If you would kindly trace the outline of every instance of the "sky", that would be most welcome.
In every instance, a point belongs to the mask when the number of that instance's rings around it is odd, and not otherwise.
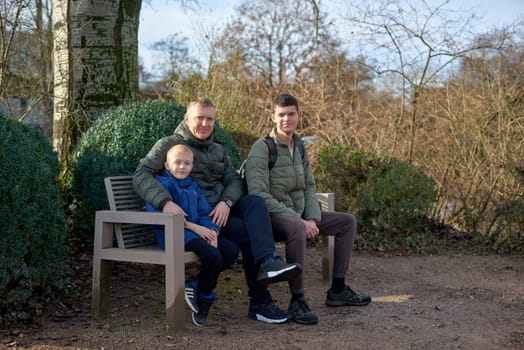
[[[148,71],[152,69],[155,53],[148,48],[152,43],[175,33],[188,38],[188,46],[191,57],[200,58],[204,63],[208,55],[203,35],[212,36],[234,14],[235,6],[240,4],[243,0],[198,0],[198,6],[185,0],[193,9],[183,9],[180,0],[151,0],[143,1],[140,19],[138,40],[139,44],[139,56]],[[524,18],[524,0],[450,0],[449,6],[458,9],[472,10],[483,18],[479,32],[485,31],[494,26],[499,26],[513,22],[520,18]],[[322,4],[327,4],[331,0],[323,0]],[[443,0],[435,0],[436,3],[442,3]]]

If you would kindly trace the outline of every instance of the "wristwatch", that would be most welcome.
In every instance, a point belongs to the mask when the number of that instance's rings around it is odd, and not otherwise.
[[[229,199],[225,201],[226,205],[230,208],[233,206],[233,202]]]

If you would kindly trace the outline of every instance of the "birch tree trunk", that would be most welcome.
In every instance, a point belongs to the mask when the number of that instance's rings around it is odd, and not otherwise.
[[[56,1],[52,1],[53,35],[53,74],[54,82],[53,93],[54,97],[53,102],[53,148],[58,152],[60,157],[63,150],[64,140],[66,137],[66,123],[72,110],[72,93],[71,84],[72,80],[71,65],[70,39],[69,22],[69,5],[68,0]]]
[[[80,136],[102,112],[129,99],[134,99],[138,89],[138,60],[137,51],[139,15],[142,0],[54,0],[53,5],[54,57],[54,111],[53,144],[65,168],[75,143]]]

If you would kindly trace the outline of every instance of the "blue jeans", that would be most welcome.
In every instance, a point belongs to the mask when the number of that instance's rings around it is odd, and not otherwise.
[[[257,281],[258,273],[258,265],[265,257],[272,256],[275,252],[275,244],[273,236],[271,222],[267,208],[263,199],[258,196],[249,195],[241,197],[239,201],[232,207],[226,226],[222,228],[221,235],[239,246],[242,253],[242,262],[246,280],[249,290],[248,294],[251,299],[252,304],[266,303],[272,301],[272,299],[266,285],[262,284]]]

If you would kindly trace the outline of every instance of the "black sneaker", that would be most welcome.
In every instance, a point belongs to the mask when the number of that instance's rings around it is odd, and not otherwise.
[[[252,319],[257,320],[268,323],[285,323],[288,319],[287,314],[283,311],[272,301],[264,304],[260,304],[254,305],[250,304],[248,315],[248,317]]]
[[[257,280],[262,283],[267,284],[280,282],[289,280],[295,277],[300,273],[302,268],[300,264],[290,264],[286,262],[278,255],[274,255],[264,260],[261,264]]]
[[[299,324],[310,325],[316,324],[318,322],[318,318],[311,310],[304,297],[301,297],[298,299],[290,302],[289,306],[287,311],[289,319],[291,319]]]
[[[328,306],[363,306],[367,305],[371,302],[371,298],[369,295],[361,294],[354,292],[350,287],[346,285],[343,290],[339,293],[335,293],[330,290],[328,290],[325,304]]]
[[[192,313],[192,317],[193,323],[197,326],[203,326],[205,325],[208,318],[210,308],[212,307],[214,298],[212,299],[206,299],[202,297],[198,297],[198,306],[199,310],[198,312],[194,312]]]
[[[193,312],[197,313],[199,312],[198,301],[198,279],[194,277],[190,277],[192,278],[187,278],[185,282],[185,301],[187,305]]]

